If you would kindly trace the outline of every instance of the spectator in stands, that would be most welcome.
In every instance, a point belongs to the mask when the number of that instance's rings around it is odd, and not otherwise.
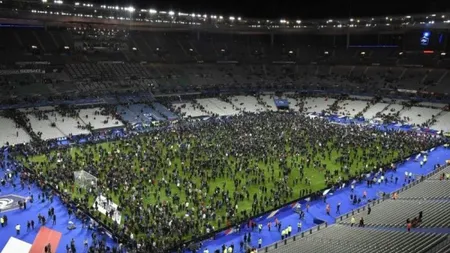
[[[352,228],[355,224],[356,220],[354,216],[352,216],[351,219],[351,226]]]
[[[359,227],[364,227],[365,226],[363,217],[362,216],[359,222]]]

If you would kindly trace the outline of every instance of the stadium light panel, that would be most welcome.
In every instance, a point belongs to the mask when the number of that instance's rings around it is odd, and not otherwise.
[[[75,6],[79,6],[81,4],[79,2],[75,2]]]
[[[231,16],[230,15],[229,20],[234,21],[235,19],[235,17]]]
[[[61,0],[55,0],[55,3],[58,4],[63,4],[63,1]]]
[[[170,11],[167,13],[171,16],[174,16],[175,14],[175,12],[174,11]]]
[[[158,12],[154,9],[149,9],[149,13],[151,14],[155,14]]]
[[[42,0],[42,3],[47,3],[47,0]]]
[[[68,46],[64,46],[65,51],[66,50],[69,50],[71,48]]]
[[[301,20],[297,20],[296,22],[297,24],[301,24]]]
[[[126,8],[125,9],[125,10],[131,13],[135,11],[135,8],[131,6]]]

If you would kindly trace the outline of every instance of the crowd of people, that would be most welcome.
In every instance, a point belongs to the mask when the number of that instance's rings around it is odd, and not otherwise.
[[[121,224],[110,221],[113,212],[100,217],[115,230],[133,239],[132,246],[146,252],[159,252],[227,226],[247,220],[251,217],[300,197],[310,195],[327,186],[341,186],[349,180],[362,177],[367,171],[375,171],[405,157],[442,143],[442,139],[433,135],[400,131],[380,132],[371,126],[334,124],[321,118],[312,118],[296,113],[265,112],[257,114],[245,114],[229,118],[218,118],[200,122],[182,121],[160,130],[138,134],[117,141],[58,150],[43,149],[45,153],[35,156],[28,156],[24,161],[25,166],[34,170],[51,184],[71,195],[75,203],[97,214],[100,203],[94,203],[99,194],[118,204],[117,211],[124,215]],[[97,185],[83,189],[74,183],[74,172],[82,169],[97,177]]]

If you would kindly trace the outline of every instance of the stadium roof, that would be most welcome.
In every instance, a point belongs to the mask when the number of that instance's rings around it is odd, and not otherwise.
[[[69,2],[62,0],[42,0],[38,1],[14,0],[0,0],[0,9],[2,17],[39,20],[40,19],[74,23],[81,22],[102,24],[158,27],[162,28],[207,27],[222,29],[269,30],[275,31],[280,30],[309,30],[338,29],[347,28],[356,30],[361,29],[374,29],[397,30],[403,28],[414,28],[445,29],[450,28],[450,13],[436,13],[417,15],[362,17],[356,17],[341,19],[316,19],[308,20],[281,18],[277,19],[258,19],[214,13],[191,13],[179,11],[137,8],[130,6],[95,4],[84,2]]]

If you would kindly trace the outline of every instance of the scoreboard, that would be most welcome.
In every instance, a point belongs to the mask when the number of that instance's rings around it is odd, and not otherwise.
[[[447,47],[447,43],[448,35],[447,31],[439,30],[426,29],[421,31],[414,31],[406,33],[403,38],[403,45],[405,50],[429,50],[444,51]]]

